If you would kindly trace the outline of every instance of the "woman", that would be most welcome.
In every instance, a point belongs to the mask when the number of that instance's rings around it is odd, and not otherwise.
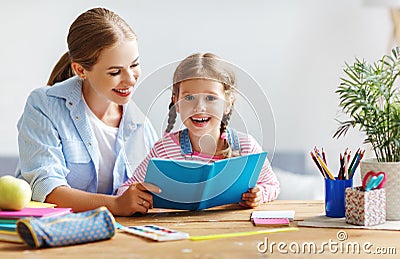
[[[18,123],[18,137],[20,161],[17,177],[27,180],[30,184],[33,192],[32,199],[56,204],[60,207],[70,207],[76,212],[83,211],[105,206],[115,215],[128,216],[137,212],[145,214],[152,205],[152,197],[146,190],[159,192],[158,187],[135,183],[123,196],[113,196],[117,188],[130,177],[131,172],[147,154],[146,147],[151,147],[157,138],[152,126],[134,103],[130,102],[132,91],[141,73],[139,62],[139,56],[137,38],[130,26],[120,17],[112,11],[102,8],[95,8],[82,13],[71,25],[67,39],[68,52],[62,56],[52,72],[47,86],[34,90],[28,98],[23,114]],[[128,144],[134,153],[127,156],[125,151]]]

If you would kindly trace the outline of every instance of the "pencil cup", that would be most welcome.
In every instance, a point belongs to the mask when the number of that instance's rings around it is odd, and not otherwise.
[[[327,178],[329,179],[325,179],[325,206],[326,216],[331,217],[338,218],[345,217],[345,192],[346,188],[353,186],[353,179],[345,180],[340,180],[336,179],[334,180]]]

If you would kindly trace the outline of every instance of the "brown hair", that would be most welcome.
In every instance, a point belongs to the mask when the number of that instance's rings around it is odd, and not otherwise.
[[[235,75],[229,64],[216,55],[211,53],[200,54],[202,53],[197,53],[187,57],[179,64],[174,73],[171,102],[169,105],[169,114],[167,127],[165,131],[170,132],[174,126],[177,117],[176,110],[174,103],[174,97],[178,99],[179,93],[179,89],[180,83],[186,80],[197,79],[207,79],[219,82],[224,86],[225,94],[226,99],[232,99],[232,105],[229,113],[223,115],[220,127],[220,135],[226,133],[226,128],[227,126],[233,111],[233,93],[235,85]],[[224,137],[224,154],[226,158],[232,156],[230,147],[228,142]]]
[[[83,66],[85,69],[90,71],[93,66],[97,63],[97,60],[102,50],[113,46],[124,39],[136,39],[136,36],[131,27],[119,16],[115,13],[104,8],[93,8],[79,15],[71,25],[69,31],[67,38],[68,51],[62,56],[53,69],[50,76],[47,84],[51,86],[56,83],[67,79],[75,75],[71,67],[71,62],[76,62]]]

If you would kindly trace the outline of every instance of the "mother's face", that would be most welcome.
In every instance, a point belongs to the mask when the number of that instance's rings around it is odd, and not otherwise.
[[[102,50],[96,64],[89,70],[82,69],[82,77],[85,78],[83,86],[83,90],[86,101],[87,100],[95,101],[96,103],[111,102],[121,105],[129,102],[134,87],[141,73],[139,62],[139,54],[137,40],[125,40],[110,48]]]

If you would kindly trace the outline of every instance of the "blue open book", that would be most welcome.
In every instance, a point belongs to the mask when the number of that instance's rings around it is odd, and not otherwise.
[[[145,181],[156,185],[160,187],[162,191],[160,194],[153,193],[153,206],[156,208],[166,208],[188,210],[200,210],[216,206],[240,202],[242,194],[250,188],[255,186],[261,170],[267,155],[267,151],[257,154],[253,154],[225,159],[210,163],[206,163],[197,161],[179,160],[171,160],[154,158],[149,161]]]

